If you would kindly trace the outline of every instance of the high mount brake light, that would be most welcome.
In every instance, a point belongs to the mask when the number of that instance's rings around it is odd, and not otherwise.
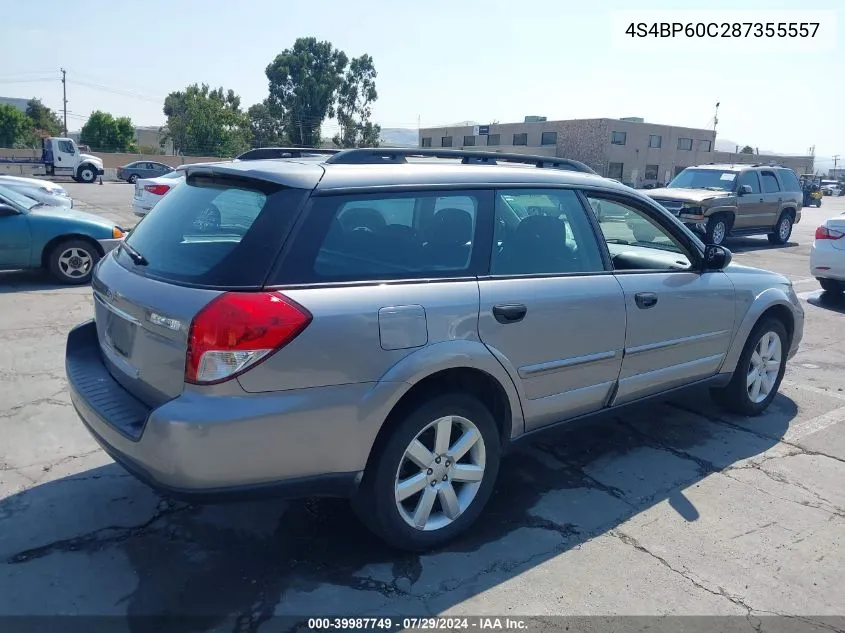
[[[312,317],[311,313],[294,301],[277,292],[227,292],[214,299],[195,316],[190,326],[185,371],[185,381],[194,384],[215,384],[234,378],[268,357],[292,341],[310,324]]]

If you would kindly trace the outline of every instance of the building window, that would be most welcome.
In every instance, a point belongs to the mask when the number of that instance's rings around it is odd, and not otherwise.
[[[645,169],[644,178],[646,180],[658,180],[659,165],[646,165]]]
[[[450,136],[445,136],[441,138],[441,147],[452,147],[452,137]]]
[[[474,146],[476,145],[476,141],[475,136],[471,135],[464,136],[462,145],[467,146]]]
[[[662,135],[649,135],[649,148],[662,148]]]
[[[710,152],[712,148],[712,142],[709,140],[699,140],[699,150],[705,152]]]
[[[627,132],[619,132],[613,131],[611,134],[611,144],[618,145],[626,145]]]
[[[543,132],[541,136],[541,145],[556,145],[557,141],[557,132]]]
[[[421,147],[432,147],[432,138],[430,137],[423,137],[421,141]]]
[[[527,133],[518,133],[513,135],[513,145],[516,146],[520,145],[521,146],[527,146]]]
[[[684,150],[688,151],[692,150],[693,140],[689,138],[678,138],[678,150]]]
[[[500,145],[500,134],[489,134],[487,137],[487,146],[496,146]]]
[[[623,174],[623,163],[619,162],[611,162],[608,166],[608,177],[616,179],[621,181]]]

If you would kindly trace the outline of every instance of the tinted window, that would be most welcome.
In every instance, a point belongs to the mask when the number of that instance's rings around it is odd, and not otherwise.
[[[412,193],[317,197],[283,267],[279,283],[312,283],[341,281],[451,277],[468,275],[477,264],[475,233],[479,209],[486,205],[489,210],[490,192],[457,192],[427,191]]]
[[[774,193],[780,191],[780,187],[776,177],[771,171],[762,171],[760,174],[762,182],[763,190],[766,193]]]
[[[691,266],[692,259],[684,246],[668,231],[648,213],[638,208],[634,203],[630,204],[613,199],[602,198],[589,195],[588,199],[597,217],[615,269],[622,270],[640,269],[647,270],[688,270]]]
[[[781,182],[785,191],[795,192],[801,190],[800,184],[797,177],[793,171],[788,169],[781,169],[776,171],[780,177]]]
[[[173,281],[212,287],[256,287],[261,285],[294,218],[295,212],[307,194],[306,190],[285,188],[258,181],[208,179],[199,177],[175,189],[161,200],[127,237],[126,242],[147,259],[148,265],[133,267],[138,273]],[[117,259],[125,265],[133,266],[132,259],[122,248]]]
[[[751,187],[752,193],[761,194],[761,189],[757,172],[753,171],[746,171],[739,176],[739,185],[742,186],[747,185]]]
[[[604,267],[596,236],[578,196],[572,190],[532,190],[518,189],[497,192],[495,203],[496,227],[490,267],[490,274],[497,275],[561,274],[603,271]]]

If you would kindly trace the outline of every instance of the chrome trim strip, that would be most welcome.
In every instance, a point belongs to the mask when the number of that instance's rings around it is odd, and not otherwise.
[[[527,378],[568,368],[608,360],[614,358],[617,354],[617,350],[612,350],[604,352],[558,360],[537,364],[525,366],[518,369],[518,374],[523,378]]]
[[[686,337],[642,345],[625,349],[625,355],[634,355],[647,352],[673,347],[690,343],[694,343],[730,334],[729,330],[720,331],[707,333]]]
[[[95,291],[94,296],[95,300],[99,302],[103,307],[120,317],[138,326],[141,326],[141,321],[133,316],[121,310],[104,300],[100,295],[100,293]]]

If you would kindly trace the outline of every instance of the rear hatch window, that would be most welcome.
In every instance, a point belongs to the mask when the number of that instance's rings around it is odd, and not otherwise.
[[[297,211],[308,195],[308,191],[251,179],[205,176],[190,177],[185,185],[175,189],[161,200],[147,216],[142,219],[125,240],[126,247],[118,249],[117,260],[124,266],[151,278],[187,285],[212,288],[260,288],[288,233]]]

